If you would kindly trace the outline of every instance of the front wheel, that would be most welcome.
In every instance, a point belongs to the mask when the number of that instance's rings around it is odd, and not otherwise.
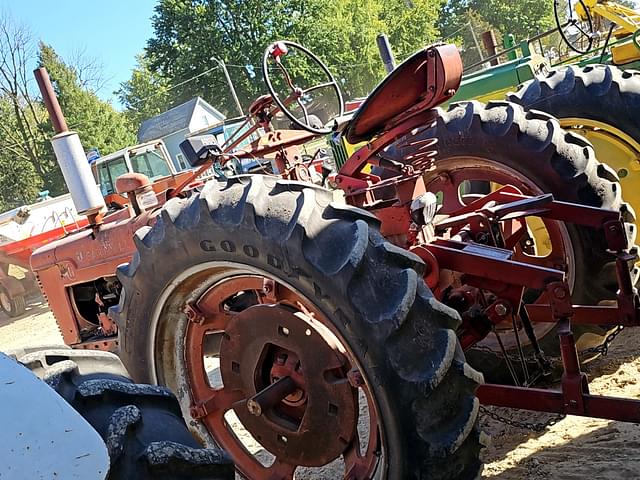
[[[0,287],[0,307],[9,317],[14,318],[18,317],[24,313],[26,309],[26,301],[24,296],[22,295],[11,296],[7,290]]]
[[[481,439],[475,427],[479,404],[473,393],[482,377],[466,364],[454,332],[460,320],[455,312],[436,301],[420,277],[420,259],[383,241],[375,218],[360,210],[331,204],[331,193],[309,185],[255,175],[230,179],[228,184],[210,181],[199,196],[168,201],[155,227],[137,232],[138,256],[118,274],[125,292],[115,313],[120,327],[121,357],[136,379],[166,385],[176,392],[194,428],[205,443],[217,443],[230,453],[240,473],[249,479],[332,478],[475,479],[481,467],[478,457]]]

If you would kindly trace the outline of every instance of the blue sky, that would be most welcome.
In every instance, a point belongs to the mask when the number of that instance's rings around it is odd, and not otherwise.
[[[135,55],[141,52],[152,33],[150,17],[158,0],[57,0],[53,1],[37,0],[0,0],[0,8],[4,11],[9,12],[13,18],[28,26],[36,39],[40,39],[49,44],[64,58],[68,58],[75,51],[84,49],[87,56],[97,59],[104,67],[104,75],[108,82],[98,94],[103,98],[112,100],[114,104],[118,106],[113,94],[121,82],[127,80],[135,63]]]

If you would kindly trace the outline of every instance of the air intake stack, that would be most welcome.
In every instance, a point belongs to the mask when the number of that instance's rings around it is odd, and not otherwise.
[[[83,148],[77,133],[69,130],[54,91],[48,74],[45,68],[41,67],[33,71],[56,134],[51,140],[54,151],[75,206],[79,214],[86,215],[94,226],[101,223],[102,212],[105,208],[104,200],[93,176]]]

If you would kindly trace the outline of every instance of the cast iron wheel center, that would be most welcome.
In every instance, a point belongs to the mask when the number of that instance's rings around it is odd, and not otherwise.
[[[350,366],[336,343],[323,325],[302,313],[284,305],[257,305],[246,309],[234,316],[227,326],[221,343],[220,370],[225,390],[243,392],[243,400],[236,402],[232,408],[246,429],[268,450],[278,458],[283,458],[302,466],[314,467],[325,465],[342,454],[355,436],[358,411],[357,392],[349,383],[346,375]]]

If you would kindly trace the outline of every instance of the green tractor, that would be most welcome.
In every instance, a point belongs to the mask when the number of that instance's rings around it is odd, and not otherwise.
[[[451,103],[473,100],[488,102],[506,99],[522,106],[527,110],[538,110],[556,117],[564,129],[580,134],[593,144],[597,158],[608,164],[620,179],[627,200],[635,210],[640,211],[640,191],[638,187],[640,164],[640,73],[633,69],[640,69],[640,13],[613,2],[594,0],[580,0],[567,3],[555,0],[554,5],[556,28],[525,41],[518,45],[513,45],[512,37],[505,37],[505,50],[474,65],[470,65],[467,70],[507,57],[507,61],[464,76],[461,86]],[[552,64],[542,51],[542,39],[558,32],[563,42],[573,54]]]

